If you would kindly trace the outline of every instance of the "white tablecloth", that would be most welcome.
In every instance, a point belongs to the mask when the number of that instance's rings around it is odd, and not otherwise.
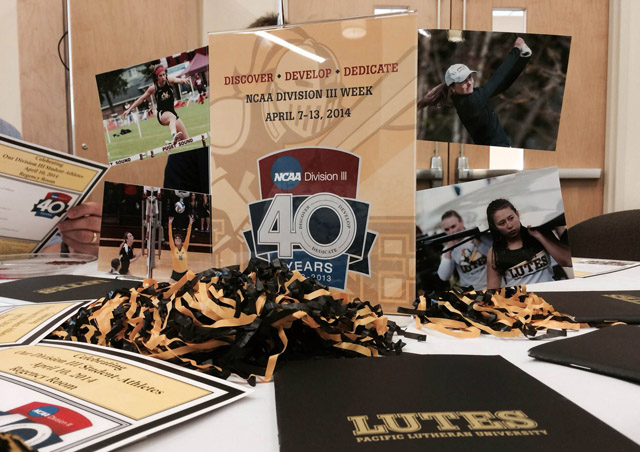
[[[403,339],[407,344],[404,351],[421,354],[449,354],[500,355],[631,439],[640,444],[640,385],[574,368],[538,361],[528,357],[527,351],[542,342],[523,339],[503,339],[485,335],[474,339],[457,339],[429,330],[421,330],[428,334],[427,341],[422,343],[409,339]],[[176,450],[265,451],[278,451],[278,435],[273,383],[259,383],[254,393],[236,403],[153,436],[122,450],[133,452]],[[564,291],[617,289],[622,290],[640,290],[640,267],[598,276],[528,286],[527,291]],[[413,323],[406,317],[392,317],[399,323]],[[413,385],[419,382],[411,381],[411,375],[398,377]],[[570,333],[570,337],[590,330]]]
[[[639,444],[640,440],[640,385],[574,368],[538,361],[528,357],[527,350],[542,343],[521,338],[513,339],[496,338],[486,335],[473,339],[457,339],[430,330],[422,329],[428,335],[427,342],[401,338],[406,344],[405,351],[420,354],[447,354],[500,355]],[[122,450],[132,452],[142,452],[208,450],[233,451],[278,451],[278,435],[273,383],[259,383],[252,394],[238,402],[151,436]],[[640,266],[622,271],[584,278],[527,286],[528,291],[640,290]],[[400,325],[409,325],[409,331],[416,331],[413,320],[404,316],[389,316]],[[73,272],[80,274],[104,275],[96,271],[94,263]],[[416,385],[410,375],[398,376],[399,381],[407,380],[408,384]],[[569,332],[570,336],[587,333],[590,329],[577,332]],[[231,379],[235,382],[244,383],[239,379]]]

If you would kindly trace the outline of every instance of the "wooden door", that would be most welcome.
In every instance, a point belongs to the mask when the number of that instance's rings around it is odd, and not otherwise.
[[[466,30],[491,30],[493,8],[521,8],[526,10],[526,33],[572,35],[570,58],[557,143],[556,152],[524,150],[524,168],[529,169],[556,166],[560,168],[604,168],[606,101],[606,92],[609,0],[468,0],[466,4]],[[568,227],[585,219],[602,214],[604,182],[600,179],[569,179],[561,181],[565,211]],[[489,168],[489,148],[485,146],[464,145],[470,168]],[[451,19],[451,29],[462,29],[464,7],[463,0],[452,0]],[[449,161],[454,163],[460,152],[460,145],[450,145]],[[453,180],[455,172],[454,165],[449,165],[449,179]]]
[[[201,0],[149,0],[141,1],[111,0],[107,3],[88,0],[68,0],[68,23],[71,54],[70,63],[72,91],[72,112],[73,146],[76,155],[100,162],[107,162],[106,145],[95,75],[101,73],[199,47],[201,43],[200,22]],[[162,186],[165,157],[144,161],[144,171],[141,171],[140,161],[110,168],[106,177],[109,181]],[[102,201],[102,190],[97,189],[92,196],[93,201]]]
[[[527,11],[527,33],[572,35],[572,45],[556,152],[524,150],[524,168],[529,169],[553,166],[561,168],[604,168],[608,25],[609,0],[469,0],[465,3],[461,0],[441,0],[440,5],[440,28],[463,29],[463,12],[466,8],[466,30],[492,30],[492,13],[494,8],[521,8]],[[372,14],[378,5],[407,7],[418,10],[418,24],[420,28],[436,28],[438,24],[438,0],[390,1],[379,3],[373,0],[348,1],[326,0],[310,9],[306,0],[289,0],[288,21],[292,23]],[[604,183],[602,178],[561,180],[566,217],[569,226],[602,213]],[[438,143],[444,169],[443,184],[455,183],[456,159],[460,154],[460,144]],[[489,148],[485,146],[464,145],[464,152],[471,168],[489,168]],[[417,169],[428,168],[435,149],[435,142],[417,141]]]
[[[69,152],[67,105],[66,71],[59,57],[56,45],[64,33],[64,6],[62,1],[42,0],[22,0],[17,2],[18,36],[20,76],[19,88],[20,92],[23,140],[64,152]],[[60,42],[60,52],[64,60],[64,44]],[[4,87],[11,90],[16,88]]]

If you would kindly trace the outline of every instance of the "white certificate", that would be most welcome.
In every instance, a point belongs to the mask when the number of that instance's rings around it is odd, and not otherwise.
[[[108,451],[142,439],[154,432],[162,430],[242,398],[251,390],[213,377],[151,358],[119,350],[75,342],[45,341],[37,345],[0,347],[0,432],[8,432],[20,436],[27,444],[41,452],[63,451]]]
[[[16,254],[38,252],[57,231],[57,225],[65,216],[68,209],[82,202],[106,172],[108,166],[0,135],[0,254]]]

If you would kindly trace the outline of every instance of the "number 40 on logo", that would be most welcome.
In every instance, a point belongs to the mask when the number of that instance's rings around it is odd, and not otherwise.
[[[276,194],[273,199],[257,231],[257,243],[264,245],[278,245],[278,256],[282,258],[292,258],[295,244],[309,255],[322,259],[329,259],[337,257],[347,251],[351,246],[355,238],[357,229],[356,218],[352,208],[345,199],[330,193],[320,193],[308,197],[302,201],[294,213],[294,197],[290,194]]]
[[[35,212],[35,216],[49,218],[60,217],[67,211],[68,205],[72,198],[68,194],[62,193],[51,192],[46,195],[44,199],[39,200],[33,207],[31,211]]]

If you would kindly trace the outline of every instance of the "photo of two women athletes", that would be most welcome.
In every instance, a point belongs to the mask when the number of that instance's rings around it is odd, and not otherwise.
[[[573,277],[571,258],[557,168],[546,168],[482,180],[418,191],[416,195],[416,268],[418,292],[456,287],[464,289],[480,290],[545,282]]]

